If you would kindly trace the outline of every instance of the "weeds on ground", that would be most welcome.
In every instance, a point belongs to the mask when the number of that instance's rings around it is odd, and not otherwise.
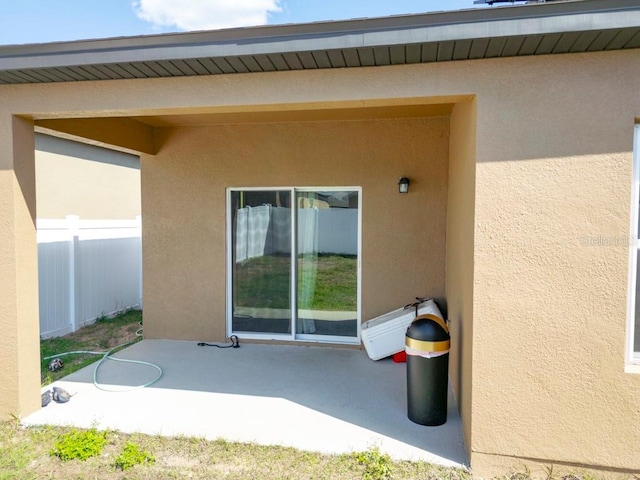
[[[122,452],[115,458],[115,467],[123,471],[140,464],[155,463],[155,457],[148,452],[140,449],[138,444],[131,442],[127,442]]]
[[[107,432],[103,431],[99,432],[94,428],[84,431],[73,428],[70,432],[60,435],[50,453],[63,461],[76,460],[84,461],[92,457],[100,455],[107,442]]]
[[[351,456],[356,462],[364,468],[362,479],[365,480],[387,480],[391,479],[392,471],[392,462],[389,455],[381,453],[378,447],[373,447],[366,451],[354,453]]]

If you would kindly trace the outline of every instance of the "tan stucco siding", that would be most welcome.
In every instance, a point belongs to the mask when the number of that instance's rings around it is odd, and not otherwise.
[[[36,139],[37,218],[63,218],[69,215],[77,215],[84,219],[133,219],[141,214],[139,161],[137,157],[120,152],[39,134]]]
[[[596,458],[618,468],[639,468],[637,450],[634,446],[639,444],[638,377],[623,373],[627,253],[626,247],[602,247],[583,245],[584,240],[601,235],[610,238],[625,236],[628,221],[619,205],[628,205],[627,190],[620,187],[628,176],[628,154],[602,156],[531,160],[478,165],[478,184],[483,179],[492,184],[492,192],[478,195],[476,242],[474,356],[473,438],[475,451],[589,464]],[[614,439],[619,436],[630,443],[622,445]]]
[[[473,362],[473,300],[475,189],[476,127],[476,101],[457,103],[451,115],[448,203],[446,233],[446,295],[451,338],[450,375],[465,428],[465,440],[467,445],[471,445]]]
[[[8,420],[11,415],[18,415],[35,411],[39,405],[39,357],[37,259],[35,239],[35,179],[33,127],[30,122],[13,117],[5,111],[0,111],[0,144],[9,147],[0,150],[0,293],[0,322],[2,334],[0,340],[0,384],[4,386],[0,401],[0,421]]]
[[[448,161],[448,118],[408,119],[237,125],[168,129],[162,132],[165,146],[158,156],[142,158],[144,205],[144,286],[146,335],[154,337],[223,340],[225,333],[226,187],[331,186],[362,187],[362,300],[364,320],[408,303],[417,295],[444,297],[444,270]],[[409,195],[398,195],[396,182],[403,174],[412,179]]]
[[[580,464],[593,464],[622,469],[640,469],[640,407],[640,376],[623,373],[625,338],[628,253],[626,242],[616,247],[600,247],[587,244],[596,236],[628,238],[633,130],[635,118],[640,112],[638,55],[624,55],[538,58],[524,61],[498,62],[492,73],[492,86],[478,95],[474,299],[474,334],[472,451],[472,462],[487,472],[493,460],[502,464],[505,455]]]

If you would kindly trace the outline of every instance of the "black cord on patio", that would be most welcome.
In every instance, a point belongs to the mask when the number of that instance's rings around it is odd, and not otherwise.
[[[233,336],[229,337],[231,344],[229,345],[214,344],[212,343],[200,342],[196,345],[201,346],[210,346],[220,348],[239,348],[240,346],[238,337],[235,335],[231,335]]]

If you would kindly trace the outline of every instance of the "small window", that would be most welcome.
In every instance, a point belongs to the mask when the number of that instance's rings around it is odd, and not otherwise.
[[[640,274],[639,255],[640,243],[638,239],[640,235],[640,224],[639,220],[640,206],[640,125],[636,125],[634,133],[633,172],[631,214],[631,234],[629,260],[630,258],[629,281],[628,310],[627,365],[633,367],[629,370],[640,372]]]

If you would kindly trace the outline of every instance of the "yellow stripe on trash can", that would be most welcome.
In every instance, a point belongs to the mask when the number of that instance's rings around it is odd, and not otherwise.
[[[450,350],[450,340],[438,341],[439,342],[417,340],[410,338],[406,338],[405,343],[407,347],[411,349],[416,350],[423,352],[442,352]]]

